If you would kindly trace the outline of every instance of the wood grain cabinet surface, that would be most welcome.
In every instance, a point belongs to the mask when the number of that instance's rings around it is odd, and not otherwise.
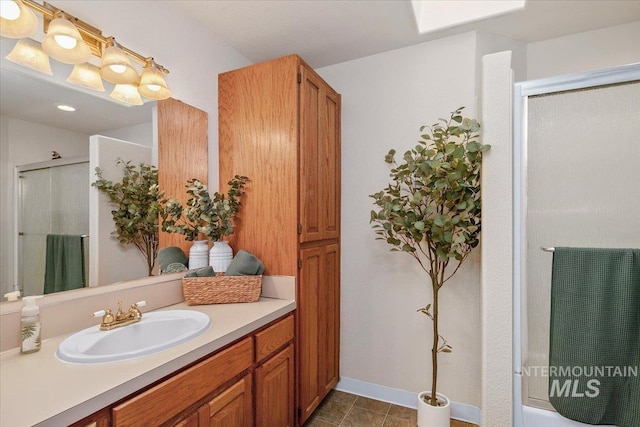
[[[235,175],[244,175],[250,178],[236,230],[231,239],[232,247],[254,253],[265,265],[265,274],[296,276],[296,378],[295,383],[297,415],[296,424],[301,426],[339,379],[339,289],[340,203],[341,97],[296,54],[220,74],[218,78],[220,183],[225,184]]]
[[[253,339],[249,337],[241,341],[140,394],[115,407],[111,413],[114,427],[137,426],[159,426],[176,416],[193,404],[209,395],[224,384],[251,367],[253,362]]]
[[[295,422],[294,411],[294,346],[290,343],[287,347],[269,359],[263,364],[256,368],[255,374],[256,392],[255,400],[256,416],[256,426],[267,426],[293,427]]]

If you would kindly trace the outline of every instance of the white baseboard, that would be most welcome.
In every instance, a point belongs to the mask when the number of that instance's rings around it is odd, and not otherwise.
[[[345,377],[342,377],[334,389],[357,395],[370,398],[395,404],[400,406],[417,409],[417,393],[393,388]],[[480,425],[481,419],[481,412],[480,408],[467,404],[451,401],[451,418],[458,420],[468,422]]]

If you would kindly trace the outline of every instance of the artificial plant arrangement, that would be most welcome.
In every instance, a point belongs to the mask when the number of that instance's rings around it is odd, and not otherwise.
[[[433,293],[433,302],[418,310],[432,320],[433,338],[431,354],[432,370],[432,384],[428,405],[437,406],[437,392],[438,354],[451,352],[452,348],[439,333],[439,304],[438,293],[445,283],[453,277],[472,250],[478,245],[481,226],[481,209],[480,176],[483,153],[491,147],[478,141],[480,126],[476,120],[462,117],[463,106],[451,113],[449,119],[440,119],[438,123],[420,128],[421,138],[415,148],[405,152],[400,163],[395,162],[396,151],[391,149],[385,157],[385,161],[393,166],[390,173],[392,181],[385,189],[370,196],[379,210],[372,210],[370,220],[379,239],[384,240],[392,246],[391,251],[399,251],[411,255],[428,276]]]
[[[154,166],[142,163],[136,166],[129,161],[125,161],[119,158],[115,164],[123,166],[123,176],[121,182],[113,182],[104,178],[102,168],[96,168],[95,173],[99,179],[91,185],[107,195],[111,204],[117,207],[111,211],[116,229],[111,234],[123,245],[133,244],[143,254],[146,259],[149,277],[151,275],[157,258],[159,239],[158,235],[160,227],[159,220],[164,211],[161,201],[165,194],[158,188],[158,169]]]
[[[248,180],[246,176],[237,175],[228,182],[229,189],[226,195],[214,192],[213,197],[209,194],[207,186],[197,179],[188,180],[186,186],[189,197],[184,208],[179,201],[170,198],[165,204],[165,214],[162,225],[162,231],[184,235],[186,240],[191,241],[197,240],[200,234],[204,234],[215,242],[220,241],[223,237],[233,234],[234,230],[233,220],[237,215],[241,204],[239,200],[243,193],[245,185]]]

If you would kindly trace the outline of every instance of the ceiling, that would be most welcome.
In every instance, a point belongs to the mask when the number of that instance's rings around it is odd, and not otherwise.
[[[629,22],[640,20],[640,0],[528,0],[524,9],[513,13],[426,34],[419,35],[410,0],[209,0],[169,0],[191,18],[203,24],[254,63],[296,52],[314,68],[326,66],[412,45],[442,37],[474,30],[484,31],[529,43]],[[464,7],[464,1],[459,1],[460,7]]]
[[[298,53],[314,68],[335,64],[467,31],[478,30],[508,37],[527,43],[543,40],[633,21],[640,20],[640,0],[529,0],[525,8],[517,12],[426,34],[419,34],[410,0],[167,0],[186,15],[208,27],[212,32],[255,63],[292,53]],[[150,121],[151,102],[143,107],[125,107],[105,96],[101,99],[83,89],[70,90],[63,80],[47,86],[39,74],[7,62],[4,58],[16,41],[1,38],[2,64],[0,87],[1,114],[90,134]],[[75,113],[64,113],[54,109],[61,99],[79,108]],[[71,70],[56,70],[55,67],[70,67],[51,60],[55,77],[68,75]],[[112,87],[106,87],[107,95]],[[33,93],[38,98],[29,98]],[[60,89],[66,93],[63,98]]]

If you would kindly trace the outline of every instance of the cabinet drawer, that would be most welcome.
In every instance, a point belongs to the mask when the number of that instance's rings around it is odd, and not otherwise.
[[[256,356],[256,361],[260,362],[279,348],[286,343],[292,340],[294,336],[294,324],[293,315],[291,315],[255,335],[256,343],[255,342]]]
[[[204,398],[213,391],[245,370],[251,368],[253,356],[252,338],[247,338],[242,341],[223,351],[176,375],[164,382],[117,406],[113,410],[113,425],[117,427],[124,426],[159,425],[178,414],[199,400]]]

